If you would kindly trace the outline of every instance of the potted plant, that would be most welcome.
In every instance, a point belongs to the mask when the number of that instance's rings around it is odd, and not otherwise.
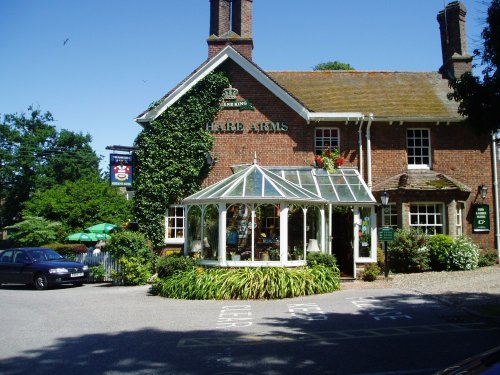
[[[279,260],[280,260],[280,250],[277,248],[269,248],[269,254],[270,260],[274,261]]]
[[[269,252],[266,250],[265,250],[261,252],[261,261],[269,261],[270,257],[269,259]]]

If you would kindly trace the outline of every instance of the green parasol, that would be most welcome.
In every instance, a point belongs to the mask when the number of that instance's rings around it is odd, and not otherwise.
[[[110,239],[111,237],[110,235],[103,233],[85,233],[81,232],[79,233],[75,233],[65,237],[65,240],[69,241],[84,242],[97,242],[97,241]]]
[[[85,229],[86,232],[97,233],[108,233],[120,230],[120,227],[114,224],[108,223],[101,223],[94,225]]]

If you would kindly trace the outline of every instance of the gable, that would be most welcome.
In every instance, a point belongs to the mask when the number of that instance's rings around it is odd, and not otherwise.
[[[377,72],[341,71],[265,72],[252,62],[240,54],[232,46],[227,46],[215,56],[205,62],[183,81],[151,107],[139,115],[135,120],[139,123],[148,123],[153,121],[184,95],[200,81],[229,59],[239,66],[272,94],[307,121],[358,121],[369,115],[374,121],[402,121],[457,122],[463,119],[457,112],[459,104],[446,98],[450,89],[447,81],[437,72]]]
[[[181,83],[156,103],[156,105],[140,114],[135,120],[139,123],[147,123],[152,122],[185,94],[200,81],[217,68],[228,59],[237,64],[273,94],[308,122],[316,116],[303,103],[289,92],[285,90],[267,74],[256,65],[241,55],[232,46],[228,46],[211,59],[206,61]],[[362,118],[362,114],[357,112],[351,113],[332,113],[323,115],[331,119],[350,120],[356,120]]]

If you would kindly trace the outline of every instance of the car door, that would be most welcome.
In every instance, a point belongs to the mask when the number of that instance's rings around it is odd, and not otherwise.
[[[25,250],[16,250],[14,253],[14,259],[12,267],[13,276],[16,282],[28,284],[32,282],[33,278],[33,274],[31,264],[32,263],[28,255]]]
[[[14,250],[6,250],[1,254],[0,259],[0,282],[16,282],[12,280],[15,278],[13,274],[14,273],[13,264],[13,258]]]

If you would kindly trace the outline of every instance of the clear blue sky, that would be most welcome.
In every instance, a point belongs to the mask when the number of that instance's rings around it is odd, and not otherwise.
[[[206,40],[209,33],[209,0],[0,0],[0,114],[22,113],[31,105],[54,114],[56,128],[91,134],[96,153],[104,156],[103,166],[107,165],[109,152],[104,149],[108,145],[132,145],[141,128],[134,120],[148,105],[172,89],[207,58],[208,50]],[[358,70],[379,71],[437,71],[441,64],[440,39],[436,15],[444,6],[443,0],[254,0],[253,24],[254,62],[265,70],[310,70],[318,63],[336,60],[350,64]],[[467,8],[468,52],[481,46],[480,34],[485,25],[486,11],[490,0],[462,0]]]

